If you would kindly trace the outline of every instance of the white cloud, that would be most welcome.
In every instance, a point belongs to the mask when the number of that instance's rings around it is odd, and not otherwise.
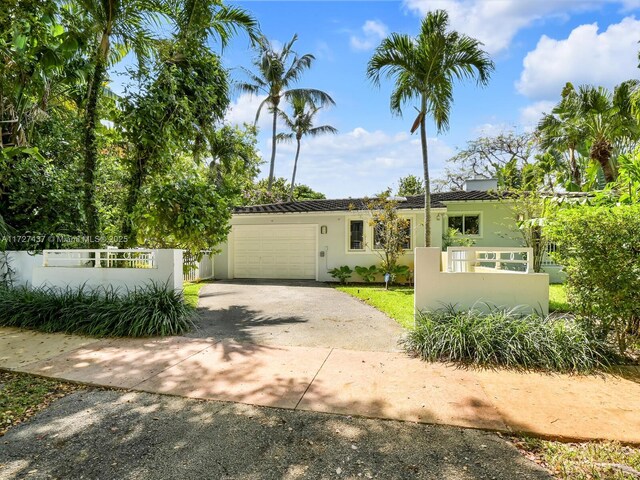
[[[329,198],[346,197],[355,197],[369,195],[382,191],[396,182],[399,177],[411,174],[422,176],[422,161],[419,137],[402,132],[391,134],[381,131],[370,131],[358,127],[348,132],[305,139],[302,143],[298,168],[298,181],[326,194]],[[454,150],[441,140],[429,137],[428,142],[431,172],[434,177],[443,172],[446,160],[455,154]],[[295,152],[295,144],[279,144],[276,165],[276,175],[290,178]]]
[[[245,123],[253,125],[258,107],[265,98],[247,93],[243,93],[232,103],[225,117],[225,122],[234,125],[241,127]],[[271,118],[266,104],[262,109],[258,124],[260,131],[268,131],[271,127]]]
[[[629,10],[637,7],[640,2],[636,0],[603,0],[581,1],[563,1],[483,0],[403,0],[406,7],[422,16],[428,12],[437,9],[446,9],[449,13],[451,24],[454,29],[465,33],[483,42],[487,51],[491,54],[495,54],[508,48],[516,34],[521,30],[528,27],[541,20],[552,17],[558,17],[563,18],[574,12],[593,10],[600,8],[606,3],[620,4],[624,9]]]
[[[610,25],[605,32],[599,32],[597,24],[582,25],[575,28],[566,39],[556,40],[545,35],[541,37],[535,49],[527,54],[523,62],[524,68],[516,85],[519,92],[531,98],[545,99],[558,97],[563,86],[568,80],[577,86],[586,83],[604,86],[610,88],[621,82],[637,76],[637,63],[638,39],[640,39],[640,22],[633,17],[627,17],[617,24]]]
[[[354,50],[363,51],[370,50],[377,46],[380,41],[388,35],[388,27],[383,23],[377,20],[367,20],[361,28],[363,35],[361,36],[352,35],[350,38],[350,45]]]
[[[521,109],[520,110],[520,123],[525,131],[533,131],[536,127],[543,114],[551,113],[551,111],[556,103],[552,101],[543,100],[541,101],[535,102]]]

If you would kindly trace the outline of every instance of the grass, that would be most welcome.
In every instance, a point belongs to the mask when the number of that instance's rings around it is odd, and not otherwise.
[[[339,285],[334,288],[360,299],[372,306],[385,313],[390,317],[397,321],[400,325],[407,329],[412,329],[414,325],[413,313],[414,309],[413,300],[413,287],[391,287],[386,291],[383,286],[371,286],[366,285]]]
[[[4,435],[7,429],[24,421],[46,407],[53,401],[81,388],[77,385],[55,381],[29,375],[0,371],[0,436]]]
[[[513,310],[496,309],[487,313],[476,310],[456,311],[450,307],[418,315],[416,329],[410,331],[405,342],[406,349],[429,361],[453,361],[485,366],[502,366],[510,368],[544,370],[563,372],[588,372],[606,368],[614,357],[606,343],[594,337],[577,322],[571,319],[549,317],[545,318],[535,314],[523,315]]]
[[[550,312],[554,312],[569,313],[572,311],[567,299],[567,293],[566,295],[565,285],[561,284],[551,284],[549,287],[549,308]]]
[[[187,304],[194,308],[198,306],[199,293],[202,287],[206,284],[211,282],[204,281],[199,282],[185,282],[183,286],[183,290],[184,300]]]
[[[617,442],[605,441],[601,442],[565,443],[542,440],[524,437],[512,439],[516,446],[530,459],[540,464],[550,471],[555,477],[564,480],[629,480],[638,478],[640,474],[640,448],[624,446]],[[638,472],[637,475],[631,472]]]
[[[406,329],[414,329],[413,310],[414,306],[413,287],[391,287],[386,291],[383,286],[377,285],[353,284],[351,285],[339,285],[334,287],[339,290],[362,300],[372,306],[385,313],[395,320]],[[549,289],[550,295],[550,311],[563,312],[570,312],[571,310],[567,301],[564,285],[550,285]]]
[[[97,288],[59,289],[43,287],[35,289],[1,287],[0,292],[0,326],[10,326],[34,329],[47,332],[60,332],[98,336],[113,336],[136,337],[174,335],[179,335],[189,330],[193,324],[194,309],[183,300],[181,291],[167,291],[163,285],[153,284],[135,290],[125,291],[109,288]]]

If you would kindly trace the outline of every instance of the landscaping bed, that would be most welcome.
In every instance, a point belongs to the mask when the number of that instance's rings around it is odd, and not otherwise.
[[[183,299],[181,291],[167,291],[163,285],[152,284],[142,288],[121,293],[117,289],[101,288],[58,289],[42,287],[36,289],[0,287],[0,326],[8,326],[35,329],[46,332],[61,332],[102,337],[107,336],[141,337],[152,336],[179,335],[189,330],[193,324],[194,308]]]

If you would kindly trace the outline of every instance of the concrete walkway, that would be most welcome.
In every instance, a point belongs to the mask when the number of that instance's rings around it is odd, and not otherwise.
[[[237,402],[263,406],[450,425],[507,432],[524,432],[552,438],[575,439],[608,439],[640,444],[640,368],[621,369],[619,375],[587,376],[551,375],[457,368],[439,363],[426,363],[397,352],[378,352],[337,349],[249,344],[209,338],[186,338],[97,340],[65,335],[43,334],[12,329],[0,329],[0,368],[13,370],[84,383],[195,398]]]

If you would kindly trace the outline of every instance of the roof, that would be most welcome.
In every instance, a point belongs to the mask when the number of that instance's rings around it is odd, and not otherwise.
[[[360,210],[366,210],[366,203],[368,199],[362,198],[352,198],[348,199],[331,199],[307,200],[248,206],[241,206],[234,209],[234,214],[290,213],[333,212]],[[431,208],[446,208],[445,202],[454,201],[487,201],[499,199],[499,195],[493,192],[481,191],[454,191],[456,192],[435,193],[431,194]],[[407,196],[405,201],[399,202],[399,209],[424,209],[424,196],[419,196]]]

